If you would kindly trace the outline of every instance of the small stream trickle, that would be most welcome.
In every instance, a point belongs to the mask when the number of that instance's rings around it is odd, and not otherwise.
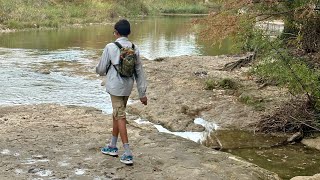
[[[209,122],[201,118],[196,118],[194,121],[195,124],[203,126],[205,129],[205,131],[201,132],[173,132],[165,128],[161,125],[154,124],[146,120],[142,120],[140,118],[134,121],[138,124],[150,124],[154,126],[159,132],[165,133],[172,134],[176,136],[182,137],[189,140],[199,143],[201,143],[205,141],[212,131],[216,130],[218,129],[218,125],[212,122]]]

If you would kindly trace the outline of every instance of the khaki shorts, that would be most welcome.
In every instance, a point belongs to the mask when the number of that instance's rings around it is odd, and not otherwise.
[[[127,96],[117,96],[109,95],[111,96],[111,100],[113,109],[113,117],[117,120],[122,118],[126,118],[126,108],[127,102],[129,97]]]

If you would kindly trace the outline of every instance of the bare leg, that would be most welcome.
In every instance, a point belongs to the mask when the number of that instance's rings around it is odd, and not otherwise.
[[[126,118],[122,118],[116,121],[118,121],[118,131],[120,134],[120,138],[121,136],[122,142],[123,144],[127,144],[128,142],[127,130],[126,125]]]
[[[112,134],[114,137],[118,137],[119,133],[118,121],[114,118],[116,117],[113,117],[113,129]]]

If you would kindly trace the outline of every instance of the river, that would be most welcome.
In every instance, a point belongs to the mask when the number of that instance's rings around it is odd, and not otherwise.
[[[100,109],[109,114],[112,110],[109,96],[105,93],[105,89],[100,84],[100,80],[92,78],[88,78],[84,75],[74,73],[70,73],[70,69],[79,66],[87,68],[90,73],[94,74],[94,68],[91,61],[99,57],[106,43],[114,41],[113,32],[113,24],[107,24],[105,25],[95,25],[48,30],[34,30],[0,34],[0,105],[15,105],[28,104],[55,103],[65,105],[76,105],[94,107]],[[219,45],[213,46],[211,42],[202,41],[198,38],[192,25],[190,17],[153,17],[131,20],[132,30],[133,34],[129,37],[141,50],[141,55],[150,60],[160,57],[168,57],[186,55],[218,55],[232,53],[231,43],[228,39]],[[297,175],[301,174],[308,175],[318,172],[315,166],[318,166],[319,159],[318,152],[309,150],[302,147],[295,148],[297,152],[289,156],[295,157],[298,153],[300,158],[310,159],[307,164],[303,161],[299,164],[300,172],[295,168],[289,168],[298,161],[294,160],[289,162],[291,163],[285,166],[281,162],[288,161],[286,152],[293,152],[291,145],[282,153],[277,149],[273,149],[267,152],[260,150],[257,156],[254,149],[233,149],[231,153],[244,157],[244,158],[270,170],[277,171],[276,165],[286,168],[282,172],[282,178],[289,179],[293,174]],[[278,156],[284,157],[278,161],[271,158],[276,151]],[[50,69],[48,73],[42,71],[42,68]],[[168,132],[172,134],[177,134],[169,131]],[[162,129],[163,132],[168,131]],[[308,170],[307,167],[312,168]]]
[[[22,31],[10,33],[0,33],[0,80],[1,84],[0,91],[0,105],[39,103],[52,103],[71,104],[87,106],[93,106],[102,109],[107,112],[110,112],[110,105],[101,107],[102,100],[107,97],[101,95],[101,88],[98,88],[98,83],[94,81],[87,81],[82,76],[74,77],[66,76],[65,72],[50,69],[58,65],[62,68],[74,66],[89,65],[92,59],[99,57],[106,44],[115,40],[113,34],[113,23],[102,25],[94,25],[46,30],[38,30]],[[192,24],[192,17],[176,16],[162,16],[160,17],[149,17],[131,20],[132,33],[129,38],[138,46],[141,51],[141,56],[151,60],[161,57],[168,57],[186,55],[206,55],[210,56],[228,54],[233,52],[231,40],[227,39],[220,44],[214,45],[210,42],[198,38],[196,32],[197,26]],[[48,75],[35,72],[36,67],[41,68],[47,68],[51,71],[57,71]]]
[[[34,70],[37,66],[41,68],[45,65],[49,68],[59,65],[64,66],[90,65],[91,60],[95,57],[99,57],[105,45],[109,42],[114,41],[113,30],[113,24],[105,25],[93,25],[85,27],[69,28],[46,30],[34,30],[0,34],[0,100],[0,105],[26,104],[37,103],[51,103],[68,104],[96,107],[108,113],[112,112],[110,102],[99,82],[94,80],[87,80],[83,77],[79,76],[69,76],[62,70],[57,70],[48,74],[40,73]],[[141,50],[141,55],[148,59],[154,59],[160,57],[167,57],[185,55],[217,55],[231,52],[230,41],[223,42],[221,46],[211,46],[211,42],[206,42],[199,40],[190,25],[191,21],[191,17],[154,17],[152,18],[145,18],[131,21],[132,29],[132,34],[130,38]],[[107,99],[107,106],[105,102]]]

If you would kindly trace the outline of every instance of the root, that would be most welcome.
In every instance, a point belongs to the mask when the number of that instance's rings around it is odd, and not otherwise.
[[[233,71],[235,69],[239,69],[239,68],[248,66],[255,58],[256,57],[256,53],[254,52],[250,54],[246,57],[234,62],[232,62],[225,64],[225,66],[220,70],[227,71]]]

